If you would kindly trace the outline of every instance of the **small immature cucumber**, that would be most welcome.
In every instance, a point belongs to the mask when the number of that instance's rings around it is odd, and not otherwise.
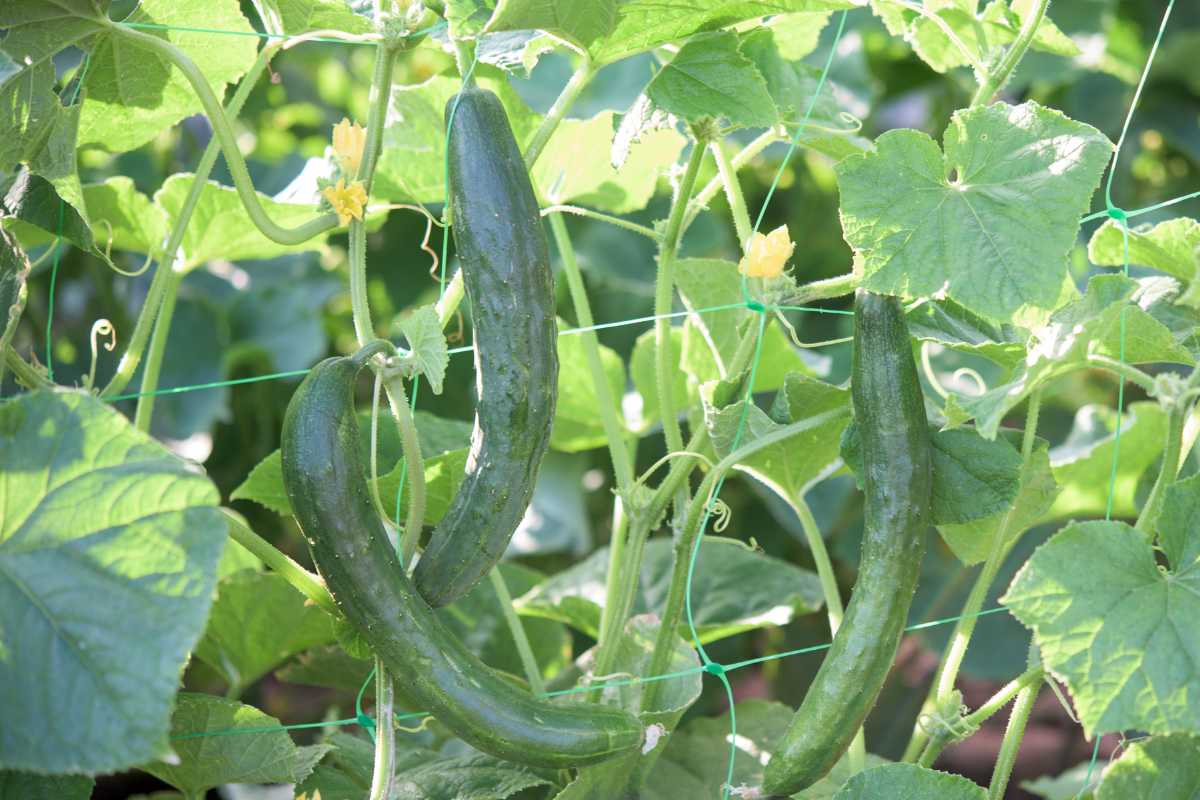
[[[316,565],[341,611],[355,625],[410,696],[454,733],[483,752],[529,766],[564,768],[602,761],[640,746],[644,732],[637,718],[621,710],[594,705],[564,706],[535,698],[482,663],[447,629],[417,592],[403,570],[370,499],[363,472],[353,400],[354,378],[373,351],[366,349],[356,357],[325,359],[310,372],[289,403],[282,430],[282,465],[285,488]]]
[[[419,592],[434,608],[446,605],[469,591],[499,560],[530,503],[539,466],[548,447],[554,415],[558,371],[553,278],[539,208],[522,156],[501,103],[494,93],[471,85],[460,92],[454,112],[454,98],[447,104],[448,144],[448,199],[455,242],[473,322],[477,398],[476,415],[465,479],[432,536],[412,576]]]
[[[919,576],[929,519],[931,487],[931,449],[923,398],[902,309],[897,299],[860,291],[856,299],[851,396],[862,440],[865,526],[858,577],[843,620],[818,672],[766,768],[763,789],[770,795],[790,795],[805,789],[827,775],[846,750],[874,704],[893,663]]]

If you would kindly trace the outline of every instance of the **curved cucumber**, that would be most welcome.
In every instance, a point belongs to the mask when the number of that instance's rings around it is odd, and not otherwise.
[[[843,620],[820,668],[765,771],[763,790],[772,795],[791,795],[812,785],[826,775],[843,755],[874,704],[893,663],[919,577],[928,525],[931,488],[931,449],[922,394],[902,309],[897,299],[860,291],[856,299],[851,396],[862,437],[865,526],[858,577]]]
[[[448,149],[448,196],[454,237],[472,317],[477,384],[476,415],[465,479],[432,536],[412,576],[419,593],[435,608],[449,603],[468,592],[500,559],[530,502],[539,467],[548,447],[554,415],[558,371],[553,283],[547,244],[534,191],[501,102],[489,91],[472,87],[463,89],[451,121]],[[445,109],[449,119],[455,99]]]
[[[371,503],[363,473],[353,402],[353,383],[369,351],[355,358],[327,358],[312,370],[292,398],[284,419],[281,450],[284,484],[315,563],[343,614],[356,626],[407,693],[457,735],[481,751],[525,765],[560,768],[597,762],[639,747],[644,733],[638,719],[621,710],[594,705],[564,706],[538,700],[482,663],[445,627],[406,576]]]

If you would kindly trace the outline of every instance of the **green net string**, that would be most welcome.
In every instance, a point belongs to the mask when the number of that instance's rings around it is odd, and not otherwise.
[[[606,688],[658,682],[703,673],[720,679],[730,705],[731,745],[726,784],[722,787],[722,798],[729,798],[736,753],[736,725],[734,697],[727,673],[750,666],[790,657],[821,652],[832,646],[827,643],[726,664],[711,661],[698,638],[691,603],[692,581],[702,537],[698,537],[689,565],[686,599],[687,618],[701,666],[659,675],[581,685],[574,688],[545,693],[542,697],[555,697]],[[1112,187],[1119,156],[1175,3],[1169,1],[1130,106],[1110,166],[1105,191],[1105,209],[1083,216],[1081,223],[1110,218],[1121,225],[1124,244],[1123,274],[1129,274],[1129,219],[1200,197],[1200,190],[1129,212],[1113,204]],[[657,316],[641,317],[560,331],[562,336],[649,322],[665,317],[672,318],[743,308],[759,313],[755,355],[745,396],[746,403],[735,437],[734,448],[742,437],[760,355],[767,314],[782,311],[849,315],[853,312],[805,306],[766,306],[754,300],[743,277],[741,302]],[[172,736],[173,741],[216,736],[258,734],[331,727],[358,726],[372,732],[375,721],[362,710],[366,683],[356,697],[354,717],[317,722],[187,733]],[[829,72],[849,11],[840,13],[835,40],[810,103],[761,206],[753,229],[757,233],[788,162],[792,158]],[[322,43],[378,45],[374,40],[351,41],[333,37],[308,37],[141,23],[121,23],[132,28],[257,37],[263,39],[299,39]],[[144,394],[169,395],[303,376],[307,369],[155,390]],[[60,203],[58,230],[49,281],[46,350],[48,373],[52,380],[53,307],[66,203]],[[1116,427],[1105,518],[1111,518],[1119,454],[1124,397],[1124,380],[1118,388]],[[961,615],[912,624],[904,630],[911,632],[959,622]],[[89,58],[85,55],[71,91],[70,104],[77,100],[87,74]],[[448,231],[444,231],[439,288],[445,290]],[[706,528],[723,481],[717,482],[706,510],[702,530]],[[1097,736],[1085,784],[1090,785],[1098,757],[1100,740]],[[1125,315],[1120,319],[1120,363],[1125,363]],[[972,615],[980,618],[1006,611],[999,605]],[[426,712],[413,712],[396,716],[397,721],[426,717]],[[110,398],[114,401],[134,399],[144,395],[136,392]],[[424,35],[446,27],[444,22],[419,32]],[[468,81],[478,59],[473,59],[463,81]],[[471,352],[472,346],[454,348],[451,353]],[[411,403],[416,404],[418,387],[414,383]]]

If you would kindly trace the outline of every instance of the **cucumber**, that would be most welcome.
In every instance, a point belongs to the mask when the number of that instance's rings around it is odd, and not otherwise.
[[[520,151],[500,100],[491,92],[472,86],[461,91],[451,120],[454,98],[448,104],[448,204],[473,325],[477,404],[466,477],[430,539],[412,576],[418,591],[435,609],[464,595],[498,562],[530,503],[539,467],[549,444],[554,414],[558,371],[553,277],[539,207]]]
[[[851,391],[855,416],[860,429],[864,466],[865,528],[857,580],[842,623],[818,672],[766,768],[763,787],[769,795],[790,795],[806,789],[828,774],[846,750],[874,704],[893,663],[917,585],[925,544],[931,498],[931,445],[921,389],[902,309],[897,299],[860,291],[856,299]]]
[[[406,576],[371,501],[363,474],[353,400],[354,378],[373,351],[367,348],[355,358],[331,358],[320,363],[310,372],[289,403],[282,430],[282,467],[285,489],[316,566],[346,619],[358,629],[410,697],[462,739],[485,753],[534,767],[562,768],[598,762],[639,747],[644,733],[638,719],[622,710],[593,705],[565,706],[539,700],[483,664],[443,625]]]

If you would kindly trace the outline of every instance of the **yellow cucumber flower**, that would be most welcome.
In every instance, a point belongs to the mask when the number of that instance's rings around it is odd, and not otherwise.
[[[739,265],[740,272],[747,277],[764,278],[776,277],[782,274],[786,263],[793,253],[795,245],[791,240],[785,224],[765,235],[758,233],[753,234],[748,245],[746,253]]]
[[[362,220],[365,207],[368,198],[362,181],[354,181],[347,187],[344,178],[339,178],[335,186],[327,186],[321,192],[337,215],[341,225],[348,225],[351,219]]]
[[[348,118],[344,118],[334,126],[332,134],[332,144],[335,155],[344,175],[353,178],[357,173],[361,162],[364,149],[366,132],[364,127],[356,123],[352,123]]]

